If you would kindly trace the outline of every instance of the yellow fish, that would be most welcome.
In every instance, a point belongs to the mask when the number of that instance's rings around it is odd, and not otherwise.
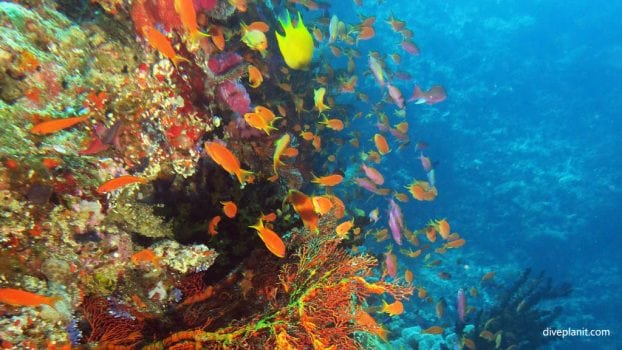
[[[317,109],[320,113],[331,108],[324,103],[324,98],[326,91],[326,89],[322,87],[323,88],[315,89],[314,92],[314,101],[316,109]]]
[[[298,20],[295,28],[292,23],[289,11],[286,11],[284,18],[279,18],[279,22],[283,28],[285,35],[275,32],[280,51],[287,66],[293,69],[306,69],[309,65],[313,56],[314,48],[313,37],[305,26],[299,12],[298,15]]]
[[[274,180],[278,179],[278,175],[277,168],[278,166],[282,166],[284,164],[280,160],[280,158],[288,147],[291,138],[288,133],[284,133],[275,143],[275,148],[273,156],[273,166],[274,176],[271,177],[270,180]]]

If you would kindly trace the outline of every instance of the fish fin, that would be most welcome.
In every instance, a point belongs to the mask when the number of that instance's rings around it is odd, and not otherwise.
[[[172,62],[177,69],[180,62],[185,62],[190,64],[191,62],[190,60],[182,56],[178,55],[174,56],[176,57],[173,57]]]
[[[247,178],[251,178],[252,177],[254,173],[251,171],[240,169],[240,170],[235,173],[237,174],[235,174],[241,184],[246,183]]]

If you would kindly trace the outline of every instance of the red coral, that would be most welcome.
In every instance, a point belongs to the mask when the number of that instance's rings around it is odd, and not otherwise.
[[[91,332],[87,339],[90,342],[99,342],[99,346],[102,348],[114,346],[133,346],[142,340],[143,321],[136,317],[130,308],[118,306],[113,310],[108,300],[102,297],[94,296],[86,296],[82,306],[84,317],[90,326]]]

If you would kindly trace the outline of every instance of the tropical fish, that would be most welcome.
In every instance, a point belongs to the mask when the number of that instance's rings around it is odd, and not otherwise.
[[[382,174],[379,171],[372,167],[365,165],[367,164],[363,164],[362,163],[361,168],[364,172],[367,178],[368,178],[377,185],[381,186],[384,182],[384,178]]]
[[[128,185],[135,183],[147,183],[147,180],[143,178],[129,175],[125,175],[107,181],[98,187],[97,192],[101,194],[107,193]]]
[[[71,127],[81,122],[85,121],[89,118],[85,116],[83,117],[76,117],[60,119],[55,119],[39,123],[35,125],[31,128],[30,132],[37,135],[45,135],[57,132],[64,129]]]
[[[315,107],[320,113],[331,108],[325,104],[324,101],[324,96],[327,90],[323,87],[319,88],[314,90],[314,99]]]
[[[232,201],[223,201],[219,203],[224,206],[223,207],[223,213],[229,218],[233,218],[236,216],[237,212],[238,209],[236,204]]]
[[[230,174],[235,174],[241,184],[244,184],[253,174],[253,172],[242,169],[239,161],[237,157],[223,145],[218,142],[212,142],[208,141],[204,143],[206,152],[212,159],[212,160],[218,164],[226,171]]]
[[[197,41],[201,36],[205,37],[209,37],[211,35],[199,31],[197,22],[196,18],[196,13],[193,2],[192,0],[175,0],[174,5],[176,11],[179,15],[182,23],[185,29],[190,36],[190,41]]]
[[[398,245],[402,245],[402,239],[401,234],[404,229],[403,214],[401,209],[393,199],[389,199],[389,225],[393,239]]]
[[[269,228],[265,227],[262,220],[260,219],[257,224],[249,227],[255,229],[262,240],[270,252],[271,252],[276,256],[281,258],[285,258],[286,249],[285,245],[280,237],[274,231]]]
[[[44,304],[49,306],[54,307],[56,303],[62,299],[61,297],[55,296],[50,297],[41,295],[18,289],[10,288],[0,288],[0,303],[2,303],[17,307],[26,306],[39,306]]]
[[[416,104],[424,104],[432,105],[444,101],[447,97],[446,93],[443,87],[439,85],[436,85],[431,87],[428,91],[422,91],[419,86],[415,86],[413,94],[408,101],[415,101]]]
[[[436,315],[439,320],[443,317],[446,306],[445,300],[442,297],[437,303],[435,307]]]
[[[386,313],[390,316],[396,316],[402,314],[404,311],[404,307],[402,302],[398,300],[390,304],[388,304],[383,299],[383,305],[381,311],[382,312]]]
[[[272,212],[267,214],[262,214],[260,217],[261,220],[267,222],[273,222],[275,221],[277,217],[276,213]]]
[[[374,142],[377,149],[380,155],[385,155],[389,153],[390,149],[387,141],[385,137],[380,134],[376,133],[374,136]]]
[[[328,119],[324,114],[324,119],[318,123],[326,126],[326,127],[335,131],[339,131],[343,130],[344,126],[344,122],[339,119],[334,118],[332,119]]]
[[[398,108],[402,109],[405,107],[404,102],[404,98],[401,92],[398,88],[393,85],[389,83],[387,83],[387,88],[390,96],[394,102],[398,107]]]
[[[429,183],[425,181],[414,180],[409,186],[405,186],[409,191],[414,198],[420,201],[430,201],[435,199],[438,193],[435,187],[431,187]]]
[[[354,321],[356,325],[362,326],[367,329],[372,333],[377,335],[386,342],[387,340],[387,330],[377,324],[373,317],[366,312],[359,308],[355,312],[354,317]]]
[[[293,26],[289,12],[286,9],[285,16],[278,19],[284,31],[284,36],[277,32],[275,33],[280,51],[287,66],[293,69],[306,69],[309,65],[313,56],[314,48],[313,38],[303,23],[302,16],[298,12],[298,20],[296,26]]]
[[[212,236],[214,236],[218,234],[217,227],[221,220],[222,219],[220,215],[216,215],[218,216],[215,216],[209,221],[208,226],[208,233]]]
[[[326,194],[324,196],[330,199],[333,204],[333,215],[334,215],[336,219],[341,219],[345,214],[345,205],[341,199],[333,194]]]
[[[458,248],[462,246],[466,243],[465,239],[460,238],[460,239],[453,240],[448,242],[443,245],[443,247],[447,249]]]
[[[131,256],[131,262],[136,265],[141,265],[139,264],[144,263],[148,262],[151,263],[155,266],[157,266],[159,259],[159,257],[155,254],[153,250],[147,248],[135,253]]]
[[[294,189],[290,189],[287,196],[287,200],[291,203],[293,207],[295,212],[299,215],[303,222],[304,226],[308,228],[311,232],[318,232],[318,226],[319,218],[314,209],[313,202],[310,198],[303,193]]]
[[[423,168],[426,173],[432,170],[432,164],[430,158],[424,156],[422,152],[420,152],[420,154],[419,158],[421,162]]]
[[[355,178],[354,181],[357,185],[375,194],[380,195],[382,196],[387,195],[390,193],[390,189],[384,188],[379,188],[370,180],[366,178]]]
[[[463,289],[461,288],[460,288],[457,293],[457,309],[460,322],[464,322],[466,303],[466,296]]]
[[[444,240],[447,240],[450,234],[450,226],[446,219],[441,219],[443,220],[436,221],[435,224],[438,231],[441,236]]]
[[[315,212],[319,215],[323,215],[329,212],[332,207],[333,207],[333,203],[328,197],[324,196],[313,196],[312,199]]]
[[[277,130],[277,128],[272,125],[273,121],[280,118],[276,118],[270,121],[268,121],[260,114],[254,112],[244,113],[244,119],[247,123],[247,124],[256,129],[264,131],[269,136],[271,130]]]
[[[420,52],[418,47],[417,47],[415,43],[409,40],[403,40],[401,43],[401,47],[407,52],[412,55],[419,55]]]
[[[256,88],[260,86],[261,85],[263,81],[263,77],[261,71],[256,67],[250,64],[248,66],[248,76],[249,84],[252,88]]]
[[[275,148],[273,156],[273,167],[274,175],[270,179],[276,180],[278,177],[277,167],[284,165],[284,163],[280,161],[280,158],[288,147],[291,138],[288,133],[284,133],[275,143]]]
[[[228,0],[229,4],[236,8],[238,11],[242,12],[246,12],[247,10],[247,0]]]
[[[496,272],[497,271],[493,271],[486,273],[481,279],[482,282],[490,280],[495,276]]]
[[[311,182],[317,184],[321,186],[325,186],[330,187],[335,186],[339,184],[343,181],[343,176],[338,174],[334,174],[330,175],[319,177],[314,176]]]
[[[388,249],[390,250],[385,253],[385,270],[382,274],[395,278],[397,274],[397,257],[392,253],[392,249],[390,248]]]
[[[414,276],[413,272],[409,269],[406,269],[404,275],[405,280],[409,286],[412,286],[414,280]]]
[[[383,69],[381,65],[377,59],[372,55],[370,54],[369,56],[368,63],[374,77],[377,83],[382,87],[384,87],[385,83],[385,74]]]
[[[370,220],[371,221],[375,224],[379,219],[379,210],[380,209],[376,208],[371,211],[370,212],[368,216]]]
[[[255,26],[246,25],[243,21],[241,24],[242,30],[242,37],[241,39],[250,49],[255,50],[260,52],[262,56],[265,56],[268,44],[266,36],[264,31],[265,27],[261,25]]]
[[[344,236],[345,238],[347,234],[354,224],[354,219],[350,219],[352,220],[346,221],[338,225],[337,226],[335,230],[338,236],[343,238]]]
[[[338,32],[339,20],[337,16],[333,15],[331,18],[329,25],[329,43],[332,43],[336,41],[338,37]]]
[[[432,326],[422,331],[422,333],[429,334],[443,334],[444,330],[442,327],[438,326]]]
[[[391,13],[391,15],[386,22],[389,24],[394,32],[400,32],[405,26],[405,22],[401,20],[397,19]]]
[[[174,49],[168,38],[158,30],[156,28],[149,26],[145,26],[142,30],[150,46],[151,46],[157,50],[165,57],[171,60],[176,67],[180,62],[184,61],[190,63],[189,60],[177,54]]]

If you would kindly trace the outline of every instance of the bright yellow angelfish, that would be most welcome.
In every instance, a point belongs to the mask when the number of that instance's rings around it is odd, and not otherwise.
[[[293,69],[306,69],[310,63],[313,55],[314,47],[313,39],[310,33],[305,26],[302,20],[300,13],[298,13],[298,20],[295,28],[293,27],[290,15],[287,10],[284,18],[279,18],[279,21],[286,35],[282,35],[275,31],[276,36],[279,48],[286,64]]]

